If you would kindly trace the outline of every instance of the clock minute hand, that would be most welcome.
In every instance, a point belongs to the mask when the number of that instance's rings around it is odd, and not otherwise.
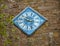
[[[30,22],[32,22],[32,20],[28,19],[27,20],[27,16],[25,19]]]
[[[27,21],[31,22],[33,21],[26,18]]]
[[[28,20],[31,22],[32,22],[32,20]]]

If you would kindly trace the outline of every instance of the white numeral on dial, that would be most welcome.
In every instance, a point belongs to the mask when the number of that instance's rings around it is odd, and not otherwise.
[[[35,15],[34,19],[38,19],[40,17],[36,16]]]
[[[24,25],[23,29],[27,29],[27,27],[28,26]]]
[[[24,27],[24,25],[26,24],[23,23],[19,24],[19,26]]]
[[[28,26],[28,30],[31,30],[31,28],[32,27]]]

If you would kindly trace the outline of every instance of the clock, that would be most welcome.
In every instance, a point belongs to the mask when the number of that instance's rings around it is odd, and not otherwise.
[[[46,20],[46,18],[42,16],[42,15],[38,13],[33,9],[30,7],[26,7],[25,9],[14,18],[13,19],[13,23],[26,34],[29,35],[34,34],[32,33],[36,31],[35,30],[39,28]]]

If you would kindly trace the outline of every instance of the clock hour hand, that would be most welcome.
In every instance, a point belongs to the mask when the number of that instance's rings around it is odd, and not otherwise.
[[[32,20],[25,18],[28,22],[32,22]]]

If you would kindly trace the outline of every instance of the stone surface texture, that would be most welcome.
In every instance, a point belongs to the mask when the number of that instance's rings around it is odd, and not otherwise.
[[[6,27],[8,31],[7,31],[9,35],[9,39],[13,40],[12,41],[12,43],[7,45],[7,46],[60,46],[60,0],[7,0],[5,1],[3,2],[5,3],[0,3],[0,5],[4,4],[6,4],[8,7],[5,9],[1,11],[0,12],[7,14],[6,15],[4,19],[1,21],[5,21],[5,18],[6,20],[9,16],[10,18],[10,15],[14,16],[14,17],[25,8],[28,6],[32,7],[34,9],[40,13],[41,14],[49,20],[45,21],[47,22],[43,24],[33,35],[29,36],[25,35],[24,33],[19,30],[21,29],[19,29],[14,25],[9,23],[8,21],[7,26],[8,27]],[[3,43],[5,38],[1,36],[0,37],[0,46],[4,46]],[[15,37],[16,34],[17,35],[16,38],[18,35],[19,40],[14,39],[12,35],[13,33]],[[16,31],[12,33],[11,31],[14,27],[16,30]],[[0,7],[1,7],[2,6],[0,6]],[[18,45],[16,45],[16,44],[17,44]]]

